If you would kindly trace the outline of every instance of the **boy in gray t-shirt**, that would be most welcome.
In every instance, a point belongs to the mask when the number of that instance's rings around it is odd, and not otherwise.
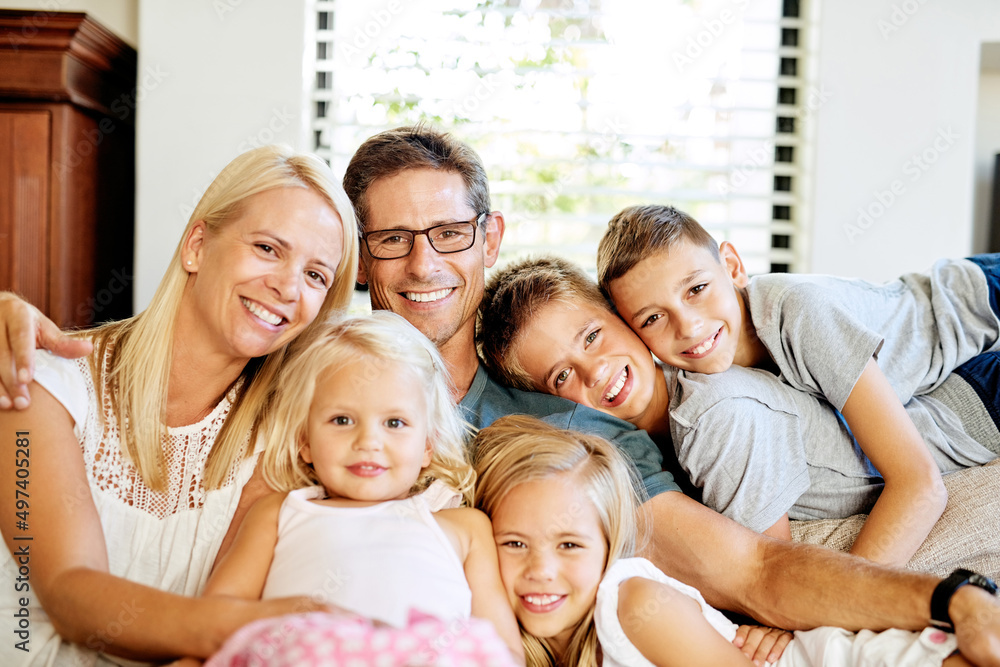
[[[843,415],[858,444],[885,480],[885,486],[851,552],[885,564],[904,564],[924,540],[948,500],[937,464],[902,404],[939,386],[954,369],[978,354],[1000,348],[997,296],[1000,285],[1000,256],[938,262],[928,274],[911,274],[884,285],[827,276],[769,275],[749,279],[735,248],[729,242],[718,245],[694,219],[668,206],[643,206],[624,209],[611,222],[598,250],[598,275],[601,288],[610,296],[622,318],[663,362],[687,371],[718,374],[733,365],[768,369],[792,387],[826,399]]]

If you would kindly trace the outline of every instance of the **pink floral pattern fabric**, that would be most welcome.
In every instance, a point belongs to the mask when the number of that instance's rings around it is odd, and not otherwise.
[[[289,667],[312,665],[333,665],[349,667],[511,667],[516,664],[490,622],[480,619],[458,619],[448,622],[417,612],[411,612],[407,626],[402,628],[374,624],[364,619],[315,612],[261,620],[246,626],[232,636],[221,649],[206,663],[206,667]]]

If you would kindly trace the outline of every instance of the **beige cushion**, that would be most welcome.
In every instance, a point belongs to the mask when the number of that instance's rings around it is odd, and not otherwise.
[[[943,477],[950,496],[944,513],[906,567],[910,569],[930,572],[943,577],[958,567],[965,567],[997,579],[1000,574],[1000,458],[985,465],[954,472]],[[791,521],[791,533],[794,541],[823,545],[841,551],[849,550],[867,515],[854,515],[843,520]]]

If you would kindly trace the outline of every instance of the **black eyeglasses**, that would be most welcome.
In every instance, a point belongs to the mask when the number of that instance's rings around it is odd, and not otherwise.
[[[471,248],[475,240],[476,229],[486,218],[489,214],[484,212],[472,221],[445,223],[419,230],[397,229],[370,231],[361,235],[371,256],[377,259],[393,259],[405,257],[411,252],[416,235],[425,235],[433,249],[438,253],[445,254],[460,252]]]

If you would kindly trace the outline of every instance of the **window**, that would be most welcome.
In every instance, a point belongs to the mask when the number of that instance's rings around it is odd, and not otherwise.
[[[729,1],[633,0],[373,0],[318,0],[316,83],[313,102],[315,148],[341,175],[358,144],[380,130],[426,120],[470,143],[481,155],[489,173],[494,208],[504,212],[507,224],[502,261],[531,252],[559,252],[593,271],[597,244],[610,217],[625,206],[638,203],[669,203],[695,216],[717,239],[733,241],[752,274],[776,270],[801,270],[802,163],[807,135],[801,105],[805,95],[806,3],[783,0]]]

